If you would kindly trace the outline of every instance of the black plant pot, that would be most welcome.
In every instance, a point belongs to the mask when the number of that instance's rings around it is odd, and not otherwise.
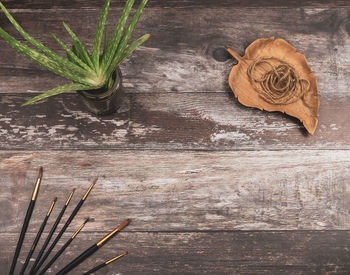
[[[122,94],[122,76],[121,72],[118,67],[113,74],[113,78],[114,82],[112,87],[108,90],[102,88],[94,90],[78,91],[78,92],[82,97],[84,103],[88,110],[92,113],[96,115],[107,115],[115,113],[119,107],[121,102]]]

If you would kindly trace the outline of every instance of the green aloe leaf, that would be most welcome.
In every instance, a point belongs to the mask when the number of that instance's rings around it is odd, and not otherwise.
[[[139,19],[146,4],[147,4],[148,0],[142,0],[131,21],[121,41],[118,46],[118,48],[114,55],[112,60],[110,63],[114,68],[115,64],[117,64],[119,59],[120,59],[123,52],[124,51],[126,46],[129,41],[137,23],[138,23]],[[108,70],[110,71],[109,65],[107,69]]]
[[[102,11],[99,20],[97,28],[93,45],[92,56],[92,60],[94,64],[96,71],[98,71],[99,67],[99,61],[101,44],[104,28],[107,17],[109,7],[110,3],[110,0],[106,0]]]
[[[92,61],[90,57],[88,52],[83,44],[76,35],[64,21],[63,23],[64,27],[68,33],[71,37],[76,46],[81,53],[87,64],[93,69],[94,69],[94,66]]]
[[[106,72],[113,59],[114,54],[117,48],[122,35],[128,17],[130,13],[132,7],[134,3],[134,0],[128,0],[124,8],[121,16],[116,27],[106,51],[105,50],[102,57],[101,68],[102,72]]]
[[[64,49],[69,57],[77,64],[78,64],[86,70],[90,72],[90,73],[94,73],[94,71],[76,55],[73,51],[69,49],[69,47],[62,42],[55,34],[51,33],[51,35],[56,42]]]
[[[108,69],[107,74],[108,75],[112,74],[115,69],[127,58],[141,45],[150,38],[150,34],[146,34],[136,40],[128,46],[125,49],[119,60],[117,60],[115,64],[111,64],[110,68]]]
[[[0,36],[13,48],[25,56],[51,71],[59,75],[72,80],[76,82],[81,83],[89,84],[85,78],[85,77],[77,75],[76,73],[71,71],[66,68],[62,67],[57,63],[43,54],[36,51],[23,44],[10,35],[0,27]]]
[[[124,61],[127,58],[140,46],[150,38],[150,34],[146,34],[144,35],[133,42],[128,46],[126,48],[124,51],[122,56],[120,60],[118,61],[119,63],[118,65]]]
[[[12,16],[0,1],[0,7],[3,11],[8,19],[25,40],[27,40],[34,48],[23,43],[17,40],[0,27],[0,37],[4,39],[10,46],[23,55],[37,63],[52,72],[73,81],[73,83],[67,84],[53,89],[37,96],[23,104],[23,106],[28,105],[45,98],[70,91],[98,89],[96,88],[107,87],[113,83],[111,76],[112,72],[141,45],[151,36],[148,34],[144,35],[129,45],[128,44],[136,25],[148,0],[141,0],[139,5],[134,14],[128,27],[126,29],[126,24],[135,0],[127,0],[125,6],[109,42],[106,22],[110,4],[110,0],[106,0],[100,16],[93,44],[91,56],[84,45],[66,23],[62,22],[64,27],[72,39],[72,48],[67,45],[52,33],[54,39],[66,52],[68,58],[62,57],[35,39],[26,32]],[[102,57],[100,59],[101,46],[104,35],[104,41]]]
[[[104,53],[107,49],[108,45],[108,25],[105,26],[104,39],[104,46],[103,51]]]
[[[61,86],[57,87],[39,95],[29,100],[23,104],[22,105],[22,106],[26,106],[38,101],[42,100],[49,97],[63,93],[71,91],[85,90],[94,89],[94,87],[77,83],[71,83]]]
[[[79,59],[85,61],[85,59],[83,53],[75,41],[72,41],[72,50],[75,55],[78,56]],[[85,64],[87,64],[86,62]]]
[[[36,40],[26,32],[24,30],[12,16],[1,2],[0,1],[0,6],[6,16],[19,33],[29,42],[38,49],[44,53],[55,61],[61,66],[65,66],[82,74],[86,74],[81,68],[68,60],[60,56]]]

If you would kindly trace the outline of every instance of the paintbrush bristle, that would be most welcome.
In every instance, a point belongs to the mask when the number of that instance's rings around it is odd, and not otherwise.
[[[105,262],[106,266],[107,265],[115,261],[116,260],[117,260],[122,257],[127,255],[128,253],[128,251],[127,251],[123,253]]]
[[[89,194],[96,183],[98,179],[98,177],[96,177],[93,181],[84,195],[82,199],[83,200],[85,200]]]
[[[130,223],[131,219],[127,219],[119,226],[119,230],[122,230],[124,228]]]

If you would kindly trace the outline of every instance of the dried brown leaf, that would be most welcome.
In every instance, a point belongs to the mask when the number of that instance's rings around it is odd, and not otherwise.
[[[282,112],[299,119],[310,134],[314,134],[318,121],[318,111],[320,103],[316,77],[312,74],[312,70],[308,64],[304,55],[296,51],[296,49],[283,39],[276,39],[274,37],[265,39],[263,38],[255,41],[247,48],[244,56],[242,57],[235,51],[231,48],[228,49],[229,52],[239,63],[233,67],[229,76],[229,84],[235,96],[242,105],[257,108],[271,112],[276,111]],[[309,82],[309,88],[302,97],[296,98],[294,102],[287,104],[280,104],[270,103],[262,98],[252,84],[247,72],[250,65],[258,59],[264,57],[271,57],[282,60],[290,65],[301,79]]]

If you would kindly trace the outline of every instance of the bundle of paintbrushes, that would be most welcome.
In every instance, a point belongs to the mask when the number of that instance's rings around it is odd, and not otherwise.
[[[39,241],[58,198],[54,198],[50,205],[31,247],[19,274],[27,274],[31,275],[40,274],[44,274],[55,262],[77,236],[78,234],[89,220],[88,218],[84,221],[78,229],[72,234],[68,240],[49,261],[46,261],[56,245],[84,203],[97,181],[96,177],[74,209],[62,228],[56,236],[47,250],[47,248],[56,229],[68,206],[75,191],[75,188],[71,191],[42,246],[36,257],[34,262],[30,269],[27,269],[29,263],[37,247]],[[43,169],[41,166],[34,188],[24,221],[11,266],[9,274],[13,275],[15,272],[16,265],[25,236],[34,208],[38,195],[43,173]],[[129,224],[130,220],[128,218],[117,227],[78,256],[55,273],[61,275],[66,274],[94,253],[110,239],[126,226]],[[83,274],[90,274],[98,270],[120,258],[128,254],[128,252],[126,252],[98,265]]]

